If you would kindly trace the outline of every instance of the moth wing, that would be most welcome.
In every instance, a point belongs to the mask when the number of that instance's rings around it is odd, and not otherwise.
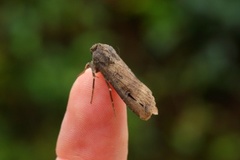
[[[114,67],[108,67],[109,71],[109,73],[113,73],[113,75],[111,75],[115,78],[110,78],[109,81],[124,101],[133,111],[137,109],[133,108],[130,107],[139,107],[139,111],[134,111],[137,112],[145,112],[144,114],[150,115],[153,114],[157,115],[158,114],[158,110],[156,106],[155,100],[150,89],[139,80],[136,77],[128,67],[123,63],[118,63],[120,64],[115,64]],[[140,115],[141,117],[141,113],[137,113]],[[111,80],[114,79],[114,81]]]

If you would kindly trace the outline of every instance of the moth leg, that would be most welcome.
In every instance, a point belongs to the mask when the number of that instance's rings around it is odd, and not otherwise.
[[[78,75],[78,77],[82,75],[86,70],[86,69],[91,68],[90,66],[90,62],[88,62],[85,66],[83,71]]]
[[[90,63],[87,63],[85,67],[85,68],[84,72],[87,68],[91,68],[92,72],[93,79],[92,88],[92,92],[91,97],[90,104],[92,104],[94,92],[95,85],[95,81],[96,75],[95,76],[96,70],[93,65],[91,61]]]
[[[93,80],[92,87],[92,92],[91,97],[90,104],[92,104],[94,91],[95,85],[95,77],[96,77],[94,72],[93,71],[92,69]]]
[[[116,116],[115,107],[114,108],[114,103],[112,95],[112,90],[108,81],[106,80],[105,80],[108,87],[109,92],[112,106],[114,113],[115,117]]]

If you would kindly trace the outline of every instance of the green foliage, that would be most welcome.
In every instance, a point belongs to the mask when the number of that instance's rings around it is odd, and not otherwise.
[[[119,49],[121,56],[137,75],[152,89],[161,115],[155,116],[147,123],[141,121],[133,114],[129,112],[129,129],[130,133],[129,148],[129,159],[148,160],[162,159],[169,160],[178,159],[235,160],[240,159],[240,128],[239,108],[240,104],[240,34],[239,30],[240,24],[240,1],[236,0],[229,1],[201,0],[170,1],[166,0],[130,1],[126,0],[120,1],[55,0],[54,0],[23,1],[4,1],[0,2],[0,128],[0,159],[16,159],[20,160],[35,159],[55,159],[55,144],[66,105],[70,88],[76,77],[83,69],[86,63],[90,61],[89,47],[96,42],[107,43]]]

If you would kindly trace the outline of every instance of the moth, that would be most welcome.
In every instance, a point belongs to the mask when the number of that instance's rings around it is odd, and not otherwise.
[[[119,56],[114,49],[114,48],[109,45],[105,44],[97,43],[90,48],[90,52],[92,53],[92,61],[86,65],[85,69],[90,67],[92,69],[93,79],[92,93],[91,102],[92,104],[94,90],[95,80],[95,73],[101,72],[105,79],[109,88],[111,100],[114,109],[113,99],[111,93],[111,89],[109,83],[112,85],[121,98],[131,110],[143,120],[147,120],[153,115],[158,115],[158,110],[156,106],[155,99],[152,94],[151,90],[138,79],[129,68],[125,63]]]

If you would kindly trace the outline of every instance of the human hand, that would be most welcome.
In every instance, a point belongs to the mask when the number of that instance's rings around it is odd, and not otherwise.
[[[57,156],[56,160],[102,160],[122,160],[127,159],[128,145],[128,130],[127,123],[126,106],[113,88],[112,90],[112,95],[114,103],[115,113],[112,107],[111,101],[108,88],[104,78],[101,73],[97,73],[96,76],[93,100],[92,105],[90,102],[92,91],[92,83],[93,79],[91,69],[87,69],[83,74],[79,76],[73,85],[70,94],[66,112],[62,124],[57,142],[56,151]]]

